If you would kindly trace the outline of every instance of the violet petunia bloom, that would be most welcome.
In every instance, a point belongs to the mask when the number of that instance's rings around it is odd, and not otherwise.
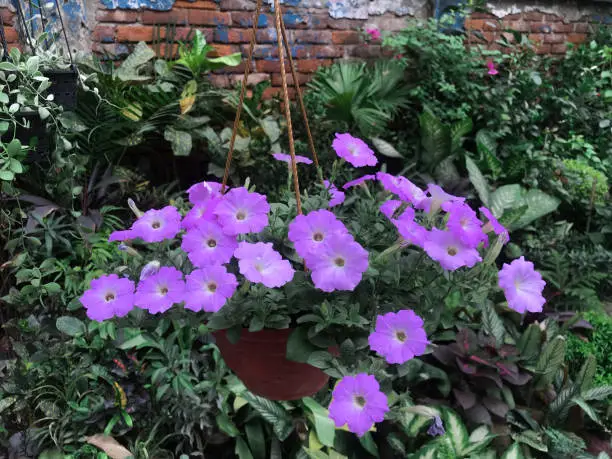
[[[398,196],[402,201],[410,203],[415,207],[421,209],[427,202],[427,197],[424,191],[403,176],[394,176],[390,174],[382,172],[377,172],[376,177],[381,183],[385,190]]]
[[[385,358],[388,363],[393,364],[401,364],[411,359],[424,353],[429,342],[423,327],[423,320],[411,310],[402,310],[396,313],[391,312],[377,317],[375,331],[369,335],[369,345],[371,349]]]
[[[518,259],[514,260],[509,264],[504,264],[498,275],[498,285],[503,290],[510,308],[522,314],[527,311],[532,312],[541,312],[545,301],[542,293],[546,283],[542,278],[541,274],[535,271],[533,263],[525,260],[522,256]]]
[[[487,233],[493,231],[496,235],[501,236],[505,244],[509,242],[509,233],[507,229],[497,220],[490,210],[485,207],[480,207],[479,210],[487,219],[489,221],[483,227],[483,232]]]
[[[302,258],[306,259],[312,254],[317,254],[324,244],[326,244],[328,237],[333,234],[346,234],[347,230],[343,223],[339,221],[333,213],[327,210],[319,210],[310,212],[306,215],[298,215],[289,225],[288,237],[290,241],[294,243],[295,250]]]
[[[424,243],[423,247],[427,254],[434,260],[438,261],[445,270],[452,271],[464,266],[468,267],[472,267],[478,262],[482,261],[481,257],[476,249],[468,247],[461,243],[458,237],[448,231],[444,231],[434,228],[428,234],[428,238]]]
[[[432,183],[428,185],[427,192],[428,196],[425,210],[429,213],[436,213],[441,207],[447,203],[460,202],[464,202],[466,198],[455,196],[445,192],[441,187]]]
[[[127,278],[120,278],[115,274],[105,275],[91,281],[90,287],[79,299],[85,308],[87,316],[91,319],[100,322],[111,318],[115,316],[119,317],[123,317],[134,308],[134,283]]]
[[[133,230],[129,229],[130,230],[121,230],[115,231],[111,233],[108,239],[108,242],[112,242],[119,241],[121,242],[129,240],[134,239],[137,237]]]
[[[264,229],[268,224],[268,213],[270,209],[266,196],[255,192],[249,192],[245,187],[239,187],[231,190],[223,196],[222,200],[216,207],[214,212],[225,233],[232,236],[240,234],[257,233]]]
[[[220,201],[220,197],[212,197],[205,203],[201,203],[194,205],[194,207],[187,212],[181,223],[182,227],[187,230],[194,228],[202,222],[206,221],[217,220],[214,211]]]
[[[185,284],[182,278],[182,273],[173,267],[161,267],[158,272],[147,277],[138,284],[135,297],[135,304],[142,309],[148,310],[151,314],[163,313],[170,309],[173,305],[184,301],[185,288]]]
[[[499,73],[497,69],[496,70],[495,65],[493,61],[489,60],[487,63],[488,72],[486,73],[489,75],[496,75]]]
[[[482,229],[482,223],[477,217],[476,213],[472,210],[470,206],[462,202],[454,202],[447,207],[449,214],[447,224],[447,228],[467,247],[476,248],[481,244],[479,243],[488,240]]]
[[[202,267],[215,264],[221,264],[228,263],[231,259],[235,250],[238,246],[235,236],[230,236],[225,233],[219,224],[213,221],[203,221],[196,227],[188,231],[183,237],[181,247],[188,255],[189,259],[195,267]]]
[[[339,191],[335,185],[330,183],[328,180],[324,180],[324,184],[331,196],[329,203],[329,208],[342,204],[345,200],[345,192]]]
[[[388,219],[393,220],[394,215],[402,204],[402,201],[396,200],[389,200],[381,204],[379,208],[380,210]]]
[[[332,146],[337,155],[348,162],[355,167],[373,166],[377,164],[378,161],[372,149],[362,140],[347,133],[342,134],[336,133]]]
[[[277,160],[284,162],[290,165],[291,165],[291,155],[287,154],[279,153],[274,153],[272,156]],[[306,164],[312,164],[313,162],[312,160],[306,157],[299,155],[295,155],[296,161],[297,164],[301,163]]]
[[[215,182],[208,182],[204,182],[198,183],[192,186],[187,190],[190,202],[195,205],[200,204],[206,204],[211,198],[215,198],[221,196],[221,192],[222,184]]]
[[[442,436],[446,434],[442,420],[439,416],[434,416],[432,423],[428,429],[427,434],[433,437],[438,436]]]
[[[356,186],[360,185],[367,181],[376,179],[376,175],[368,174],[348,182],[344,184],[342,188],[345,190],[350,188]]]
[[[374,376],[363,373],[353,376],[346,376],[337,383],[332,394],[332,400],[329,406],[329,416],[338,428],[347,424],[348,430],[361,437],[373,427],[375,423],[382,422],[389,409],[386,395],[380,391],[380,387]]]
[[[405,241],[419,247],[423,247],[426,240],[428,239],[429,231],[414,220],[414,210],[408,207],[401,216],[397,219],[392,220],[393,223],[402,237]]]
[[[177,209],[173,206],[167,206],[159,210],[153,209],[149,210],[136,220],[132,226],[132,231],[136,237],[140,238],[146,242],[160,242],[166,239],[173,239],[181,229],[181,217]]]
[[[368,252],[354,240],[350,234],[333,234],[328,237],[327,241],[315,255],[308,258],[307,262],[312,271],[311,276],[315,287],[326,292],[331,292],[337,290],[343,290],[352,291],[361,281],[363,274],[368,269]]]
[[[185,308],[196,312],[200,311],[213,312],[219,311],[233,295],[238,284],[235,276],[227,271],[225,267],[220,265],[213,265],[198,269],[187,275],[185,299]]]
[[[240,273],[244,275],[246,279],[252,282],[260,283],[269,288],[281,287],[292,280],[295,272],[289,261],[283,259],[279,253],[274,250],[272,243],[264,243],[260,242],[256,243],[241,242],[233,255],[239,260],[239,267]]]

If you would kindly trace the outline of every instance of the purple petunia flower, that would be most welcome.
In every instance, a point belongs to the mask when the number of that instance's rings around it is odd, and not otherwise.
[[[369,342],[370,348],[385,358],[388,363],[393,364],[401,364],[411,359],[424,353],[428,344],[427,336],[423,327],[423,320],[411,310],[402,310],[396,313],[391,312],[377,317],[375,332],[369,335]]]
[[[198,204],[205,204],[212,198],[220,197],[222,185],[216,182],[208,182],[204,182],[198,183],[192,186],[187,190],[190,202],[195,205]]]
[[[137,237],[134,232],[134,231],[130,229],[128,230],[121,230],[115,231],[111,233],[108,239],[108,242],[112,242],[119,241],[121,242],[133,239]]]
[[[449,202],[464,202],[466,198],[455,196],[445,192],[441,187],[435,184],[428,184],[427,193],[429,195],[427,199],[427,203],[425,209],[429,213],[435,213],[445,204]]]
[[[336,133],[332,146],[338,156],[344,159],[355,167],[372,166],[376,165],[378,161],[374,153],[364,141],[347,133],[342,134]]]
[[[288,239],[294,243],[296,252],[303,258],[307,258],[311,254],[316,254],[327,241],[327,238],[332,234],[346,234],[347,230],[343,223],[339,221],[333,213],[327,210],[313,211],[306,215],[298,215],[289,225]]]
[[[488,223],[483,226],[483,232],[487,233],[493,231],[497,235],[502,236],[504,243],[505,244],[509,242],[509,233],[507,229],[497,220],[490,210],[485,207],[480,207],[479,210],[487,219]]]
[[[525,260],[522,256],[518,259],[514,260],[509,264],[504,264],[498,275],[499,280],[498,285],[503,290],[510,308],[522,314],[526,311],[533,312],[541,312],[545,301],[542,293],[546,283],[542,278],[541,274],[535,271],[533,263]]]
[[[332,394],[332,400],[329,406],[329,416],[338,428],[348,424],[348,430],[361,437],[372,428],[375,423],[384,421],[385,413],[389,411],[387,397],[380,390],[379,385],[374,376],[363,373],[353,376],[346,376],[337,383]]]
[[[337,290],[354,290],[361,280],[363,273],[368,269],[368,252],[354,240],[350,234],[332,234],[328,236],[327,241],[316,254],[307,260],[312,271],[311,276],[314,284],[317,288],[326,292],[331,292]]]
[[[464,266],[471,267],[482,260],[477,250],[466,246],[452,233],[448,231],[444,231],[434,228],[429,232],[428,237],[423,246],[427,254],[433,259],[439,262],[442,267],[447,270],[452,271]]]
[[[134,283],[130,280],[126,278],[120,278],[115,274],[110,274],[92,280],[90,284],[90,288],[80,297],[80,301],[86,309],[87,316],[91,319],[100,322],[115,316],[122,317],[134,308]]]
[[[136,220],[132,226],[132,231],[135,236],[140,238],[147,242],[160,242],[166,239],[174,238],[180,230],[181,217],[177,209],[173,206],[167,206],[159,210],[153,209],[149,210]]]
[[[280,153],[276,153],[272,155],[275,159],[286,163],[291,164],[291,155],[287,154]],[[295,155],[296,161],[297,164],[301,163],[306,164],[312,164],[313,162],[312,160],[306,157],[299,155]]]
[[[423,207],[427,201],[427,197],[424,191],[403,176],[394,176],[390,174],[382,172],[378,172],[376,176],[386,190],[391,193],[396,194],[401,200],[412,204],[417,208],[423,208]]]
[[[269,288],[281,287],[292,280],[294,275],[294,270],[289,261],[283,259],[279,253],[274,250],[272,243],[255,243],[241,242],[233,255],[239,260],[239,267],[240,273],[244,275],[247,280],[257,283],[261,283]]]
[[[414,220],[414,210],[408,207],[399,218],[392,220],[392,222],[404,240],[416,246],[423,247],[424,243],[428,239],[429,231]]]
[[[330,208],[338,205],[343,203],[345,199],[345,192],[339,191],[335,185],[330,183],[328,180],[324,180],[324,184],[331,196],[329,203]]]
[[[230,236],[225,233],[219,224],[213,221],[203,221],[196,227],[188,231],[183,237],[181,248],[187,253],[190,260],[195,267],[202,267],[215,264],[221,264],[228,263],[231,259],[234,251],[238,246],[235,236]]]
[[[220,201],[220,197],[212,197],[205,203],[201,203],[197,204],[191,209],[187,213],[183,219],[181,224],[184,229],[188,230],[193,228],[204,221],[217,220],[214,211]]]
[[[222,200],[216,207],[214,212],[225,233],[229,235],[234,235],[252,233],[257,233],[264,229],[268,224],[268,213],[270,208],[265,195],[253,192],[249,192],[245,187],[239,187],[231,190],[223,196]]]
[[[443,424],[442,420],[439,416],[435,416],[433,419],[432,423],[428,429],[427,434],[433,437],[438,436],[442,436],[446,434]]]
[[[379,209],[388,219],[392,220],[394,215],[399,208],[402,204],[402,201],[396,200],[389,200],[380,205]]]
[[[182,278],[182,273],[173,267],[161,267],[158,272],[145,278],[138,285],[135,297],[135,304],[142,309],[146,309],[153,314],[162,313],[168,310],[175,304],[184,301],[185,288],[185,284]]]
[[[357,186],[365,182],[366,181],[373,180],[377,177],[376,176],[371,174],[368,174],[346,183],[344,185],[342,188],[346,190],[352,187]]]
[[[447,223],[447,227],[466,247],[477,248],[479,244],[487,239],[482,230],[482,223],[477,217],[476,213],[472,210],[470,206],[462,202],[453,202],[448,205],[447,209],[449,216]]]
[[[238,284],[236,277],[232,274],[227,272],[226,268],[220,265],[214,265],[193,271],[191,274],[187,275],[185,298],[185,308],[189,309],[196,312],[203,310],[207,312],[216,312],[220,310],[234,293]]]

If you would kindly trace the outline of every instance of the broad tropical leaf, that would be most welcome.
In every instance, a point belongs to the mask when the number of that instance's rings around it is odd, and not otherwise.
[[[174,155],[179,156],[187,156],[190,154],[192,147],[192,137],[188,132],[182,131],[177,130],[170,126],[168,126],[164,132],[164,138],[171,143],[172,148]]]
[[[431,167],[437,164],[450,154],[450,135],[449,130],[434,114],[434,113],[426,107],[419,117],[421,136],[421,141],[426,154],[422,156],[422,161]]]
[[[446,431],[446,435],[450,441],[455,452],[459,453],[467,448],[469,444],[469,436],[465,426],[460,416],[459,416],[453,411],[447,409],[443,411],[442,416],[444,427]]]
[[[542,190],[532,189],[527,192],[523,199],[523,203],[528,207],[526,211],[511,228],[516,229],[524,227],[535,220],[556,210],[560,204],[560,200],[541,191]]]
[[[139,42],[131,53],[123,62],[116,71],[116,76],[123,81],[141,81],[150,79],[150,76],[143,76],[138,73],[141,67],[155,57],[155,53],[145,42]]]
[[[552,380],[563,364],[565,360],[566,340],[563,336],[557,336],[549,342],[548,342],[538,360],[535,371],[537,375],[537,388],[543,388],[552,382]]]
[[[371,141],[374,146],[378,152],[384,156],[394,158],[404,158],[391,144],[384,140],[379,138],[372,138]]]
[[[466,155],[466,167],[468,172],[469,178],[472,184],[476,190],[480,199],[485,206],[488,207],[490,206],[490,200],[489,185],[478,167],[474,161]]]
[[[591,354],[589,354],[583,364],[576,378],[575,384],[580,388],[581,393],[585,392],[591,388],[593,384],[593,380],[596,372],[597,366],[596,358]]]
[[[502,459],[524,459],[524,456],[521,451],[519,443],[515,443],[508,448],[504,453],[502,457]]]
[[[504,344],[505,330],[502,320],[499,317],[492,304],[488,301],[483,304],[482,321],[484,330],[491,336],[495,338],[495,344],[498,349]]]
[[[522,190],[521,185],[515,184],[501,186],[491,194],[489,205],[491,211],[496,218],[501,218],[505,210],[520,206],[522,198]]]
[[[463,142],[464,137],[472,131],[473,127],[473,123],[471,118],[464,118],[456,123],[451,127],[450,134],[450,150],[451,154],[456,152],[460,149]]]

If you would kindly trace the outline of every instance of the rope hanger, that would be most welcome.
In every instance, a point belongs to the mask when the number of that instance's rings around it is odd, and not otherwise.
[[[291,167],[298,214],[302,214],[302,205],[301,201],[292,122],[284,53],[286,52],[287,57],[307,133],[309,145],[315,166],[319,170],[319,163],[310,128],[302,94],[296,72],[295,65],[288,42],[286,30],[281,9],[280,0],[274,0],[275,23],[281,76],[284,107],[284,114],[287,124],[291,162]],[[226,188],[234,150],[235,142],[240,122],[252,60],[256,39],[256,34],[262,6],[262,0],[257,0],[255,13],[252,26],[248,55],[241,87],[239,102],[237,108],[222,183],[222,194]]]

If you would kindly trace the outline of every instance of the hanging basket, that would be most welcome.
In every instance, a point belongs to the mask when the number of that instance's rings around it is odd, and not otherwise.
[[[227,364],[236,374],[250,391],[257,395],[273,400],[294,400],[313,395],[325,386],[330,377],[319,369],[307,364],[291,361],[286,358],[287,341],[294,329],[268,329],[256,332],[250,332],[243,328],[238,343],[232,344],[228,339],[225,330],[213,332],[219,349],[223,358]]]
[[[78,74],[73,65],[69,69],[54,69],[46,70],[42,73],[49,79],[51,85],[49,89],[49,93],[54,95],[54,101],[60,105],[67,109],[72,109],[76,108],[77,102]]]

